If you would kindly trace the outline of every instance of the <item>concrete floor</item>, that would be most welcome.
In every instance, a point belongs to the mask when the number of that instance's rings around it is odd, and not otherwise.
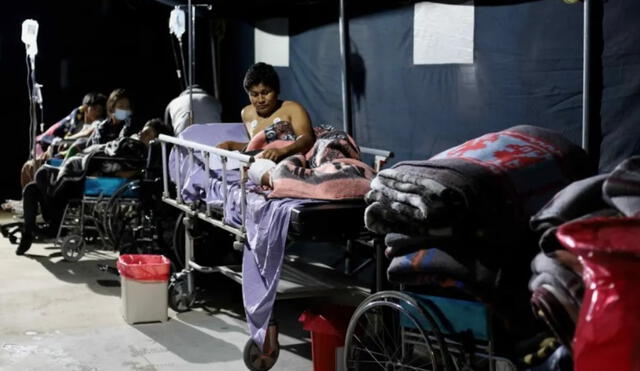
[[[109,273],[99,271],[95,265],[102,263],[114,264],[117,255],[111,252],[96,251],[87,255],[78,263],[69,263],[62,260],[59,250],[50,243],[35,243],[25,256],[15,256],[15,247],[6,239],[0,237],[0,273],[3,283],[0,287],[0,370],[245,370],[242,353],[248,334],[241,303],[240,286],[222,276],[208,276],[216,282],[207,290],[207,297],[215,299],[215,308],[199,308],[187,313],[177,314],[170,310],[168,322],[134,325],[128,325],[121,316],[119,278]],[[299,314],[307,308],[313,308],[318,302],[300,299],[276,303],[276,316],[279,320],[281,352],[273,370],[312,370],[310,336],[297,321]],[[8,222],[7,214],[1,214],[0,223]]]

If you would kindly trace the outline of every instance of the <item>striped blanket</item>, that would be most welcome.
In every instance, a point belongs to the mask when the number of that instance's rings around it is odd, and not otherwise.
[[[273,187],[273,191],[269,194],[269,198],[302,198],[328,200],[362,198],[370,189],[370,183],[375,173],[371,167],[359,160],[360,152],[353,139],[343,132],[335,130],[325,130],[320,133],[316,132],[316,142],[310,151],[305,155],[299,154],[290,156],[281,161],[271,174]]]

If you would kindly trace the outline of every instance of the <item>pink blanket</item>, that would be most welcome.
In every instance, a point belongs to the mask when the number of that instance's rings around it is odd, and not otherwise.
[[[362,198],[370,189],[370,183],[376,172],[372,168],[359,160],[360,156],[359,148],[350,136],[329,126],[314,127],[316,142],[310,151],[304,155],[300,154],[290,156],[281,161],[272,173],[273,191],[269,194],[268,198],[304,198],[330,200]],[[271,125],[253,137],[247,147],[246,151],[264,150],[274,148],[282,148],[292,143],[297,138],[290,123],[285,121],[281,121]]]
[[[352,138],[340,131],[326,131],[316,136],[316,141],[312,149],[305,155],[301,154],[290,156],[279,163],[272,173],[273,190],[270,194],[269,198],[305,198],[331,200],[361,198],[370,190],[370,183],[376,172],[372,168],[359,160],[359,150]]]

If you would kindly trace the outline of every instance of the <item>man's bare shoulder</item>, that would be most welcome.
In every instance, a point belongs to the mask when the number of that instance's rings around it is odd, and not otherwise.
[[[288,101],[283,101],[282,105],[282,109],[286,111],[287,112],[295,112],[306,111],[303,106],[299,103],[295,101],[290,101],[286,100]]]
[[[246,105],[241,111],[241,117],[244,122],[247,122],[252,120],[256,118],[256,114],[255,107],[252,105]]]

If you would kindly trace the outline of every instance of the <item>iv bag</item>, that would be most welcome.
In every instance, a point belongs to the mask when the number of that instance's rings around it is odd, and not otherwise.
[[[180,40],[185,31],[185,12],[177,7],[172,10],[170,14],[169,23],[170,33],[174,34]]]
[[[29,45],[35,45],[36,43],[39,26],[38,21],[31,19],[26,19],[22,24],[22,30],[21,39],[24,44]],[[37,51],[37,46],[36,49]]]

